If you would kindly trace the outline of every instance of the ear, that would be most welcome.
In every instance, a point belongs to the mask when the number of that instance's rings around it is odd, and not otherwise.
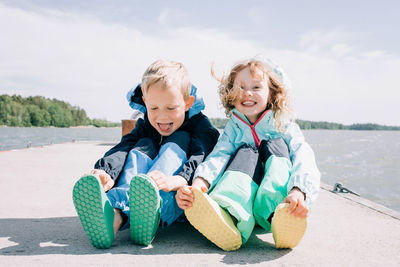
[[[145,97],[143,96],[142,95],[142,99],[146,106],[146,104]]]
[[[190,107],[191,107],[194,102],[195,98],[194,96],[189,96],[189,97],[185,102],[186,106],[185,107],[185,111],[188,111]]]

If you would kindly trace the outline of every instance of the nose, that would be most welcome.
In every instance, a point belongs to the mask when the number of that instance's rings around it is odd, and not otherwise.
[[[242,94],[245,96],[252,96],[252,94],[253,94],[251,90],[246,89],[242,89]]]
[[[161,112],[158,116],[158,118],[160,121],[167,120],[168,119],[168,115],[164,112]]]

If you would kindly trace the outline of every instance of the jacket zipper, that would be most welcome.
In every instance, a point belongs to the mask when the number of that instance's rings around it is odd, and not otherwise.
[[[237,118],[250,127],[253,137],[256,147],[258,148],[261,142],[256,132],[255,127],[258,123],[264,116],[266,114],[271,110],[266,110],[254,124],[252,125],[248,123],[237,115],[237,114],[233,112],[233,113]]]

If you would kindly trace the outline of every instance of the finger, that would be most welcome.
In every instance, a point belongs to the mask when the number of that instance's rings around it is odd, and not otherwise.
[[[299,218],[304,218],[308,217],[306,215],[307,211],[304,209],[298,209],[293,215]]]
[[[110,179],[111,180],[108,180],[106,184],[106,188],[105,191],[107,191],[111,189],[114,185],[114,181]]]
[[[161,182],[157,181],[156,182],[157,186],[159,190],[161,190],[165,189],[165,184]]]
[[[202,192],[205,193],[209,190],[208,189],[206,186],[202,186],[201,189]]]
[[[304,202],[305,201],[300,200],[296,209],[294,213],[295,216],[302,218],[306,217],[307,213],[308,213],[308,209]]]
[[[288,210],[289,214],[292,214],[295,210],[297,206],[297,204],[298,204],[296,200],[292,199],[289,199],[289,205]]]
[[[180,203],[180,207],[183,209],[186,209],[192,207],[192,202],[187,201],[183,201]]]
[[[193,194],[190,187],[183,187],[181,191],[182,194],[188,195],[192,195]]]
[[[300,213],[300,217],[303,218],[307,218],[308,212],[308,211],[309,210],[305,209]]]
[[[301,206],[301,210],[299,212],[299,216],[301,216],[303,218],[307,217],[309,210],[304,200],[299,201],[302,202],[299,205],[300,208]]]
[[[193,202],[194,198],[193,199],[193,195],[185,195],[183,194],[179,196],[180,200],[185,201]]]

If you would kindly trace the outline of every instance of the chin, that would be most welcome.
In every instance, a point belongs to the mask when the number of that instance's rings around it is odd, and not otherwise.
[[[160,135],[163,136],[169,136],[175,132],[175,130],[167,132],[161,131],[162,130],[157,130]]]

